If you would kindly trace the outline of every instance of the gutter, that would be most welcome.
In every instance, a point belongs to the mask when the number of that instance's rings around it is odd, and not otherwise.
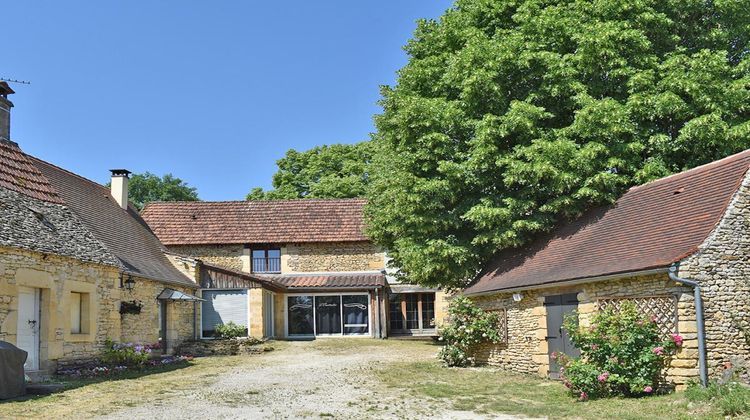
[[[694,294],[694,301],[696,316],[699,360],[699,370],[701,385],[705,388],[708,384],[708,375],[706,357],[705,329],[701,291],[699,283],[693,280],[678,277],[677,274],[679,267],[679,263],[674,263],[669,269],[668,275],[670,279],[676,282],[693,288]]]
[[[593,282],[603,281],[628,277],[633,277],[650,275],[664,273],[668,273],[669,268],[663,267],[652,269],[619,273],[607,275],[580,278],[566,281],[552,282],[537,285],[527,286],[521,286],[513,288],[501,289],[497,289],[486,291],[471,293],[465,293],[465,296],[483,296],[501,293],[508,293],[544,289],[554,287],[559,287],[575,285]]]

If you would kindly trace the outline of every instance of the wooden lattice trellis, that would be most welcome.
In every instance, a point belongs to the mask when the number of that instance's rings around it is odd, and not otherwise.
[[[624,302],[632,302],[641,314],[650,318],[655,318],[658,327],[663,336],[666,337],[673,333],[677,333],[677,298],[674,296],[650,296],[646,297],[632,297],[605,299],[598,300],[598,310],[604,310],[610,308],[617,312]]]
[[[484,312],[492,313],[496,313],[499,318],[499,324],[498,326],[500,331],[501,337],[501,343],[508,343],[508,330],[507,317],[507,313],[506,309],[488,309]]]

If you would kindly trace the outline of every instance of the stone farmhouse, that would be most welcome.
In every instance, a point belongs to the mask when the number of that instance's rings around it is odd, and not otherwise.
[[[204,338],[214,336],[216,325],[230,321],[247,327],[249,336],[276,338],[303,338],[327,336],[351,336],[384,337],[402,335],[436,336],[437,325],[444,315],[446,304],[445,294],[438,290],[400,283],[386,273],[387,254],[364,235],[363,199],[339,199],[321,200],[294,200],[214,202],[168,202],[150,203],[143,209],[142,216],[169,251],[201,262],[200,284],[203,298],[199,335]]]
[[[29,353],[25,369],[32,375],[50,372],[67,364],[97,357],[107,339],[126,342],[157,343],[161,340],[164,349],[169,352],[180,341],[194,336],[193,321],[198,312],[196,293],[198,288],[193,279],[180,272],[166,257],[164,248],[127,200],[126,190],[121,189],[124,172],[114,172],[112,193],[107,188],[24,153],[16,143],[10,141],[10,109],[13,105],[6,97],[14,91],[6,84],[0,82],[0,339],[16,345]]]
[[[703,166],[632,188],[613,205],[595,209],[524,248],[501,252],[464,292],[485,309],[500,311],[505,315],[506,342],[499,345],[487,345],[478,352],[477,358],[509,370],[555,377],[559,369],[551,355],[555,352],[578,355],[561,326],[565,314],[577,311],[581,325],[588,325],[590,315],[598,310],[631,301],[645,314],[655,317],[664,335],[679,333],[684,339],[684,344],[667,371],[667,379],[681,389],[689,380],[720,375],[725,365],[735,357],[747,360],[750,355],[750,194],[750,150]]]

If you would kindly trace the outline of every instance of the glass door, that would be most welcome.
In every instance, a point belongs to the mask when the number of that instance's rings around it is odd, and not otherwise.
[[[315,332],[314,327],[313,300],[313,296],[287,296],[288,316],[288,336],[312,336]]]
[[[388,324],[390,333],[396,335],[428,335],[436,333],[435,315],[434,311],[435,297],[435,293],[402,293],[389,295],[389,314]]]
[[[315,296],[315,308],[316,312],[315,317],[316,321],[317,335],[324,335],[341,334],[342,330],[341,309],[341,296]]]

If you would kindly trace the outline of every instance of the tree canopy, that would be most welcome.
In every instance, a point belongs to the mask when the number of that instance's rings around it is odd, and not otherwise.
[[[130,202],[140,210],[144,207],[146,203],[153,201],[199,201],[199,199],[196,188],[190,186],[182,180],[168,173],[161,177],[146,171],[144,174],[135,174],[130,177],[128,192]]]
[[[368,170],[371,159],[371,145],[368,141],[354,144],[336,144],[319,146],[309,150],[301,152],[291,149],[287,151],[285,157],[277,161],[278,170],[273,176],[273,190],[265,191],[260,187],[253,188],[245,199],[249,200],[278,199],[311,198],[351,198],[364,196],[369,179],[369,174]]]
[[[564,220],[575,218],[590,207],[615,201],[627,187],[711,161],[750,147],[750,58],[748,54],[750,31],[750,0],[460,0],[438,20],[422,20],[405,48],[410,61],[399,71],[397,85],[382,88],[382,114],[377,117],[368,211],[369,235],[388,250],[407,279],[429,285],[461,285],[476,275],[483,262],[500,250],[520,246]]]

